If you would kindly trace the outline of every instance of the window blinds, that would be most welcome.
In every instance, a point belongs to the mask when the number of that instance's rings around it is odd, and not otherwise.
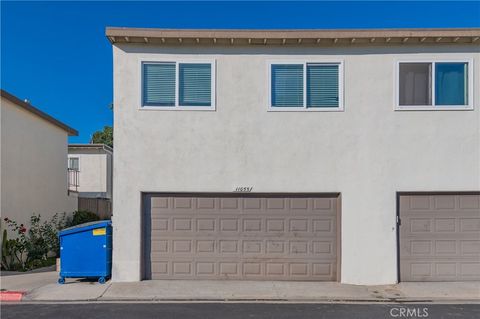
[[[279,64],[277,65],[272,65],[271,74],[271,87],[272,107],[303,107],[303,64]]]
[[[207,63],[179,63],[179,106],[211,106],[211,64]]]
[[[154,64],[144,64],[143,77],[144,75],[143,96],[143,105],[164,106],[175,106],[175,80],[176,68],[175,63],[156,63]]]
[[[307,64],[307,107],[339,107],[339,65]]]

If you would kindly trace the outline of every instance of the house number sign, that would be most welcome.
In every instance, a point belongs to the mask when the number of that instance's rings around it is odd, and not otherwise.
[[[234,192],[239,192],[248,193],[252,191],[253,189],[253,187],[251,186],[239,186],[241,187],[236,187],[234,190]]]

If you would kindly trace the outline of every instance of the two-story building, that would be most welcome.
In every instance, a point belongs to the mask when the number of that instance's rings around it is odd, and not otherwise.
[[[106,35],[113,46],[114,74],[115,136],[113,281],[136,281],[144,279],[219,279],[336,281],[353,284],[390,284],[399,281],[459,281],[480,280],[480,114],[479,106],[480,29],[342,30],[182,30],[107,28]]]
[[[68,164],[70,172],[74,172],[77,176],[77,183],[76,190],[78,193],[78,210],[94,212],[101,218],[108,218],[112,215],[113,163],[113,150],[110,146],[103,144],[76,144],[68,144]]]
[[[41,221],[47,221],[57,213],[71,213],[77,209],[77,194],[74,188],[75,182],[75,176],[67,172],[67,153],[68,137],[79,135],[76,130],[47,114],[38,108],[4,90],[1,90],[1,109],[0,114],[1,126],[1,161],[0,211],[2,218],[7,218],[30,227],[30,217],[34,214],[41,215]]]
[[[112,199],[112,189],[113,149],[107,145],[103,144],[77,144],[68,144],[68,163],[69,169],[78,171],[78,185],[77,190],[80,198],[91,198]]]

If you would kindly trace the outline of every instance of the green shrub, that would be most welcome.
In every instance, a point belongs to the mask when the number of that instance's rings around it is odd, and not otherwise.
[[[75,211],[73,214],[71,221],[67,222],[67,227],[70,227],[89,222],[98,221],[100,220],[99,216],[89,211]]]
[[[22,252],[22,248],[18,239],[8,239],[7,234],[7,230],[4,228],[2,236],[2,246],[1,251],[2,255],[1,260],[1,270],[16,270],[22,268],[21,259],[23,257],[20,253]]]
[[[1,235],[2,243],[1,248],[2,252],[1,261],[1,266],[2,270],[16,270],[25,271],[54,264],[55,258],[47,256],[53,252],[57,258],[60,254],[60,246],[58,232],[62,229],[89,222],[100,220],[99,216],[89,211],[75,211],[72,217],[67,218],[65,213],[61,214],[56,214],[48,221],[41,221],[40,215],[33,214],[30,219],[30,227],[28,230],[26,226],[6,217],[3,220],[8,229],[16,235],[12,240],[7,237],[7,230],[5,229]]]
[[[66,226],[66,213],[62,214],[55,214],[50,221],[41,222],[41,216],[33,214],[30,219],[30,228],[28,229],[22,224],[18,224],[17,222],[6,217],[4,221],[7,227],[16,234],[16,238],[12,239],[7,239],[6,231],[4,231],[2,243],[2,268],[6,270],[20,270],[24,271],[40,267],[48,262],[48,254],[53,251],[58,257],[59,253],[59,246],[58,231]]]

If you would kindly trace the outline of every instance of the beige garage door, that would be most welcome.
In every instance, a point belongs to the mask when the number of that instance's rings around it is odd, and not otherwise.
[[[405,281],[461,281],[480,280],[480,195],[410,195],[400,196],[400,231],[399,235],[400,245],[400,280]]]
[[[337,277],[337,196],[287,195],[207,195],[192,194],[188,195],[148,195],[144,197],[145,221],[145,278],[150,279],[225,279],[248,280],[289,280],[334,281]]]

